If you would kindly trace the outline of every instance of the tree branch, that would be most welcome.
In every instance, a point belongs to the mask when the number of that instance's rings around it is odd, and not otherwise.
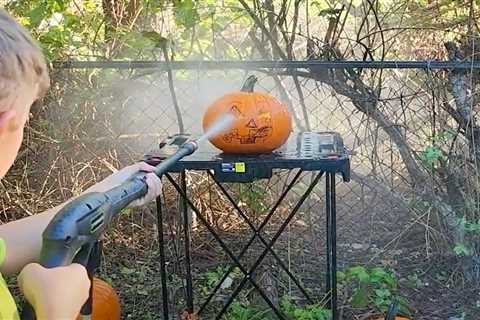
[[[177,118],[179,130],[180,135],[181,134],[185,133],[185,131],[182,114],[180,109],[176,95],[175,89],[173,81],[173,75],[172,70],[169,63],[170,59],[168,53],[166,41],[165,41],[161,47],[164,57],[164,58],[167,63],[167,73],[170,93]]]

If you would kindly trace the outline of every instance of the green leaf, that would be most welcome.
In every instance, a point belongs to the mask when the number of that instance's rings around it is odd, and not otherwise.
[[[381,298],[386,298],[391,296],[391,294],[390,290],[383,288],[381,289],[375,289],[374,291],[377,296]]]
[[[352,304],[354,307],[358,307],[360,308],[365,307],[368,305],[369,291],[367,288],[359,288],[355,290],[353,295],[352,296]]]
[[[461,243],[457,243],[453,249],[455,253],[459,256],[468,256],[471,254],[469,249],[464,245],[466,244]]]
[[[388,299],[381,298],[377,297],[375,297],[373,302],[376,307],[383,313],[386,313],[391,303],[392,302]]]
[[[294,311],[295,307],[291,300],[288,296],[284,296],[281,300],[280,305],[283,311],[288,314],[292,314]]]
[[[69,14],[64,14],[65,24],[65,26],[71,28],[82,23],[81,19],[77,15]]]
[[[46,11],[47,7],[45,2],[42,2],[40,5],[29,12],[30,22],[32,26],[37,27],[39,26],[46,16]]]
[[[411,316],[411,312],[408,308],[408,304],[409,304],[406,298],[402,297],[396,297],[396,299],[399,304],[399,312],[407,316]]]
[[[362,283],[369,283],[370,281],[370,277],[365,268],[361,266],[358,266],[350,268],[349,273],[349,274],[355,278],[356,278]]]
[[[174,6],[175,4],[174,11],[175,17],[177,24],[182,25],[187,28],[191,28],[195,26],[200,17],[196,9],[192,0],[174,0]]]
[[[376,267],[377,268],[373,268],[370,273],[371,281],[374,282],[378,282],[387,276],[387,272],[382,268]]]
[[[457,222],[459,226],[464,227],[466,226],[467,222],[467,220],[465,216],[462,217],[457,219]]]
[[[384,276],[383,280],[391,289],[395,289],[397,286],[397,282],[395,276],[391,273],[389,273]]]
[[[352,275],[355,275],[361,272],[366,272],[366,269],[362,266],[354,266],[356,267],[352,267],[348,269],[348,273]]]
[[[442,159],[444,159],[444,156],[442,151],[439,147],[435,146],[427,146],[420,156],[423,162],[428,166],[433,167],[435,163]]]
[[[330,310],[326,309],[323,307],[317,304],[312,305],[308,305],[304,307],[300,307],[296,305],[292,302],[288,296],[284,296],[281,300],[281,310],[287,314],[290,317],[296,320],[331,320],[331,314]]]
[[[126,267],[122,267],[120,270],[121,273],[125,275],[130,275],[134,273],[135,273],[135,269],[131,269]]]

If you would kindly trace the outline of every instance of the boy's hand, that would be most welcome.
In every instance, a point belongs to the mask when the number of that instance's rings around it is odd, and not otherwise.
[[[77,318],[81,308],[86,301],[89,294],[90,282],[85,268],[78,264],[74,264],[67,266],[48,269],[36,263],[31,263],[24,267],[18,278],[19,286],[25,297],[33,307],[38,320],[73,320]]]
[[[148,186],[148,191],[146,195],[142,198],[134,201],[128,207],[142,206],[149,202],[153,200],[160,195],[162,188],[161,180],[158,176],[153,173],[155,167],[151,166],[144,162],[140,162],[135,164],[128,166],[114,173],[106,178],[102,181],[88,189],[87,191],[91,191],[104,192],[113,188],[123,183],[134,174],[140,171],[153,172],[146,175],[147,176],[146,182]]]

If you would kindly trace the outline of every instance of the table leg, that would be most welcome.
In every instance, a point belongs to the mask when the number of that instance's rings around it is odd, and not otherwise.
[[[327,173],[326,178],[326,209],[327,249],[327,258],[326,287],[326,298],[327,304],[330,308],[333,320],[337,320],[338,317],[337,312],[337,273],[336,238],[336,192],[335,173]]]
[[[325,178],[325,183],[326,197],[325,195],[326,203],[326,253],[326,301],[328,306],[331,307],[331,293],[332,288],[331,283],[332,285],[331,278],[331,245],[332,247],[331,238],[331,199],[330,174],[328,171]]]
[[[160,196],[156,198],[157,216],[157,226],[159,246],[160,262],[160,269],[162,292],[163,318],[164,320],[168,320],[169,316],[168,303],[168,299],[167,278],[166,269],[165,250],[163,224],[163,217],[161,197]]]
[[[191,243],[190,234],[190,220],[188,214],[188,205],[186,197],[182,197],[183,220],[184,238],[185,249],[186,269],[186,295],[187,311],[192,314],[194,310],[193,291],[191,267],[191,258],[190,247]],[[182,171],[180,177],[181,175],[181,187],[184,194],[187,195],[186,176],[185,171]]]
[[[332,316],[333,320],[337,320],[338,316],[337,311],[337,271],[336,234],[336,192],[335,173],[331,173],[331,183],[330,185],[331,189],[330,194],[331,198],[330,202],[331,208],[330,214],[331,213],[330,223],[331,233],[331,279],[332,301]]]

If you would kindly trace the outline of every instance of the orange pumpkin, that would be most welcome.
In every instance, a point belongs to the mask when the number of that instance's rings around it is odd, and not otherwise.
[[[93,300],[92,315],[91,320],[121,320],[121,307],[119,298],[117,294],[113,288],[109,284],[102,280],[94,277],[92,282],[93,288]],[[80,316],[76,319],[81,319]]]
[[[254,87],[257,80],[256,76],[249,76],[240,91],[227,94],[218,99],[209,106],[206,111],[203,118],[203,128],[205,130],[215,123],[220,116],[228,112],[232,112],[235,115],[236,119],[232,127],[226,132],[209,139],[212,144],[226,153],[248,154],[268,153],[278,148],[284,144],[288,138],[292,130],[292,122],[286,106],[280,102],[274,97],[266,93],[254,92]]]

